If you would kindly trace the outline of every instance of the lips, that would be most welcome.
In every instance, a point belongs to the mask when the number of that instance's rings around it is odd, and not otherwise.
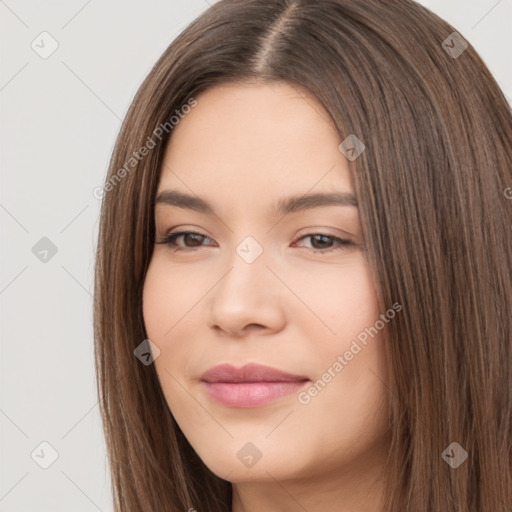
[[[254,363],[250,363],[239,368],[226,364],[216,366],[210,369],[202,375],[201,379],[209,383],[224,382],[236,383],[247,382],[288,382],[310,380],[305,376],[295,375],[267,366],[261,365]]]
[[[202,375],[201,379],[209,396],[216,402],[229,407],[248,408],[262,406],[284,396],[300,390],[310,380],[305,376],[292,374],[278,369],[253,363],[250,363],[239,368],[226,364],[213,367]]]

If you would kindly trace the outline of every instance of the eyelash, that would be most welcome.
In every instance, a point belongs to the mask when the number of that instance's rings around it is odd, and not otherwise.
[[[182,251],[189,252],[205,246],[189,247],[182,247],[176,246],[175,241],[179,236],[193,234],[209,239],[209,237],[197,231],[182,231],[166,235],[163,240],[154,243],[166,245],[171,249],[175,251]],[[352,242],[326,233],[310,233],[300,237],[297,241],[304,240],[302,239],[317,236],[327,237],[340,244],[339,248],[326,249],[321,249],[307,248],[314,252],[324,254],[339,250],[344,250],[347,246],[354,245]]]

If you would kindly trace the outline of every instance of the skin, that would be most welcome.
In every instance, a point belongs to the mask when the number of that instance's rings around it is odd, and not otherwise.
[[[213,206],[214,216],[170,205],[155,205],[156,241],[161,241],[168,231],[199,231],[205,237],[181,236],[174,242],[182,251],[156,243],[144,285],[143,312],[148,337],[161,351],[154,364],[169,408],[191,445],[213,473],[233,483],[233,512],[277,511],[372,512],[382,511],[383,465],[389,449],[390,435],[386,391],[388,376],[384,337],[380,331],[338,372],[331,367],[363,330],[373,326],[381,314],[366,258],[357,207],[344,205],[323,206],[279,216],[269,214],[270,207],[281,198],[315,192],[354,192],[347,159],[338,147],[342,141],[321,105],[308,93],[284,83],[265,84],[226,84],[209,89],[197,97],[198,103],[174,129],[163,164],[158,191],[171,189],[199,196]],[[233,408],[213,402],[199,377],[210,367],[226,362],[237,366],[252,361],[308,377],[313,384],[331,368],[331,379],[308,403],[299,403],[297,391],[257,408]],[[246,236],[252,236],[264,251],[250,264],[235,251]],[[249,468],[236,455],[250,441],[261,452],[261,459]],[[301,237],[319,233],[352,241],[352,245],[340,245],[335,238]]]

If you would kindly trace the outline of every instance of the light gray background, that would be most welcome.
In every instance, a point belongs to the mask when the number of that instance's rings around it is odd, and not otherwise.
[[[167,1],[76,0],[39,2],[15,0],[0,0],[1,66],[0,86],[2,183],[0,201],[2,236],[0,295],[2,316],[0,429],[1,449],[0,512],[112,511],[110,484],[94,379],[92,324],[92,300],[94,260],[100,203],[93,195],[94,188],[102,185],[117,132],[133,95],[153,64],[178,33],[210,4],[205,0]],[[512,0],[427,0],[420,2],[450,22],[478,50],[512,104],[512,71],[510,51],[512,47]],[[58,248],[55,255],[48,254],[46,263],[39,260],[31,249],[45,236]],[[50,49],[51,39],[39,35],[45,30],[58,42],[58,49],[45,60],[31,48],[32,41],[41,51]],[[38,464],[51,461],[51,450],[41,442],[47,441],[59,454],[54,463],[45,470]]]

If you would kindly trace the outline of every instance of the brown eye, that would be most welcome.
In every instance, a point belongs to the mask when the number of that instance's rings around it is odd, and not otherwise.
[[[312,234],[308,234],[303,236],[298,240],[311,239],[312,243],[311,249],[318,252],[324,252],[322,253],[330,252],[334,250],[343,250],[346,246],[353,245],[349,240],[345,240],[340,238],[333,235],[321,233],[316,233]],[[339,247],[331,248],[333,243],[337,243]]]
[[[154,243],[166,245],[175,250],[193,250],[193,248],[202,246],[201,242],[205,239],[209,239],[210,238],[201,233],[192,231],[183,231],[168,235],[162,240]],[[185,246],[177,245],[176,240],[182,236],[185,243]]]

